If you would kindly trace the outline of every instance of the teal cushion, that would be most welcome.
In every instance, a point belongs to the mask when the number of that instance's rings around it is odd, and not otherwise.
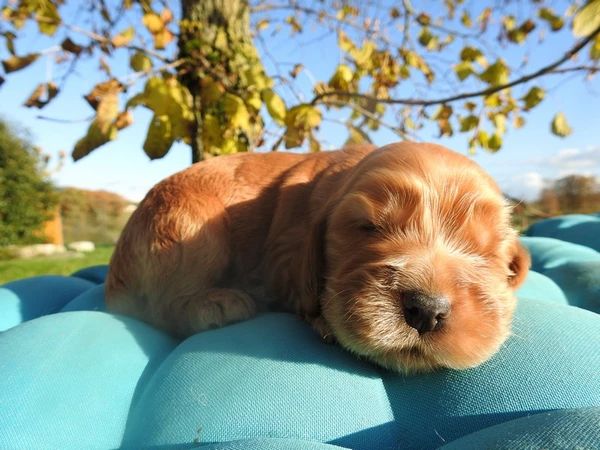
[[[583,245],[591,248],[600,251],[600,240],[598,236],[600,228],[600,213],[587,215],[580,214],[566,215],[540,221],[532,225],[526,232],[527,236],[547,237],[556,238],[561,240]]]
[[[24,321],[32,319],[59,311],[67,303],[80,294],[95,286],[92,282],[78,278],[58,276],[41,276],[8,283],[0,287],[0,331],[6,330],[19,324]]]
[[[561,289],[569,304],[600,313],[600,253],[588,247],[551,238],[537,237],[524,237],[521,242],[529,249],[532,259],[532,269],[552,279]],[[523,289],[528,290],[527,296],[535,295],[537,297],[548,294],[543,291],[531,292],[531,288],[526,283]],[[600,226],[597,235],[600,240]]]
[[[0,448],[111,448],[304,449],[350,448],[355,449],[401,448],[430,449],[453,444],[455,448],[554,448],[563,443],[592,446],[595,438],[600,397],[600,317],[597,312],[599,253],[591,248],[551,238],[527,237],[522,240],[532,253],[533,269],[518,293],[519,301],[511,337],[496,356],[482,366],[466,371],[442,371],[428,375],[404,376],[388,372],[350,355],[339,347],[323,344],[307,324],[290,314],[264,314],[252,320],[203,333],[179,342],[134,319],[104,313],[104,266],[81,271],[72,277],[34,277],[0,287],[0,325],[9,330],[0,333]]]
[[[85,279],[93,282],[98,284],[103,283],[105,279],[108,272],[108,265],[97,265],[95,266],[91,266],[74,272],[71,276]]]
[[[120,445],[132,402],[162,360],[175,346],[175,341],[162,333],[135,320],[96,312],[71,312],[42,317],[25,323],[0,334],[0,448],[31,449],[54,448],[58,449],[115,448]]]
[[[104,282],[85,291],[68,302],[61,310],[61,312],[76,311],[105,311],[106,309],[104,299]]]
[[[538,299],[560,304],[568,304],[568,301],[564,293],[558,285],[550,278],[532,270],[528,273],[525,281],[517,292],[517,297],[521,300],[532,299]]]
[[[196,448],[204,450],[341,450],[345,448],[336,446],[311,441],[292,439],[264,438],[248,439],[205,445]]]
[[[600,449],[600,408],[581,408],[575,409],[558,410],[529,416],[511,421],[482,430],[443,446],[441,450],[477,450],[486,449],[503,450],[526,449]]]

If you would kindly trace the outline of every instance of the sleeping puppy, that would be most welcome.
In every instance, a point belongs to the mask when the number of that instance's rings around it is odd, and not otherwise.
[[[366,146],[312,154],[268,153],[241,154],[210,159],[163,180],[150,191],[127,223],[112,258],[106,285],[106,302],[111,311],[132,315],[180,337],[247,319],[262,311],[290,311],[309,321],[324,338],[334,338],[345,348],[386,368],[405,372],[426,371],[441,367],[460,369],[478,365],[494,354],[509,335],[515,300],[514,291],[525,278],[530,261],[510,223],[510,212],[496,183],[470,159],[436,145],[403,142],[376,149]]]

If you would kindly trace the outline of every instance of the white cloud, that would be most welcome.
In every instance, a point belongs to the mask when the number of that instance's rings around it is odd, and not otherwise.
[[[559,171],[559,177],[569,174],[589,174],[600,173],[600,146],[589,148],[585,150],[573,148],[563,149],[554,155],[548,158],[547,164],[553,167]]]
[[[504,193],[515,198],[527,201],[531,201],[537,199],[542,189],[546,186],[546,182],[540,173],[532,171],[514,175],[500,183]]]

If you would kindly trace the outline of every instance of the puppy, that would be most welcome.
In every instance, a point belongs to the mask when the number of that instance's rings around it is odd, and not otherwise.
[[[129,220],[115,248],[106,284],[106,301],[110,310],[131,315],[181,337],[249,318],[262,311],[288,311],[310,321],[323,337],[333,337],[345,348],[384,367],[403,372],[426,371],[441,367],[461,369],[478,365],[495,353],[508,336],[515,303],[514,291],[525,278],[530,260],[510,225],[510,212],[496,183],[470,159],[436,145],[403,142],[376,149],[366,146],[313,154],[253,153],[220,157],[201,162],[162,181],[150,191]]]

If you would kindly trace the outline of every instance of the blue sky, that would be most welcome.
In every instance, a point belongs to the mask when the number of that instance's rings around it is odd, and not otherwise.
[[[528,124],[522,129],[509,129],[500,152],[493,155],[481,150],[472,157],[494,176],[507,194],[528,199],[535,197],[544,181],[573,173],[600,175],[600,76],[586,83],[580,75],[567,79],[557,76],[547,78],[539,83],[549,91],[546,99],[530,113],[525,115]],[[80,64],[57,99],[42,110],[24,108],[22,103],[37,84],[57,77],[59,70],[51,57],[42,57],[36,63],[16,74],[6,76],[6,81],[0,89],[0,115],[29,129],[36,144],[55,157],[62,149],[69,153],[77,139],[85,134],[88,124],[85,120],[93,112],[81,96],[105,78],[93,60]],[[139,107],[134,111],[135,123],[121,132],[117,140],[100,148],[76,164],[67,157],[64,166],[52,175],[57,185],[114,191],[132,200],[140,200],[150,187],[163,178],[188,166],[190,159],[188,146],[176,144],[166,157],[151,162],[141,149],[151,114]],[[287,62],[301,62],[307,69],[299,76],[300,88],[309,99],[311,79],[326,80],[342,56],[335,43],[335,36],[315,41],[310,27],[300,36],[290,36],[286,29],[267,41],[269,53],[277,60]],[[549,37],[548,45],[539,46],[534,38],[521,48],[506,51],[500,55],[509,60],[527,54],[530,59],[529,71],[558,58],[572,45],[570,30]],[[466,154],[468,136],[461,134],[439,140],[435,127],[427,127],[419,133],[420,140],[436,142]],[[37,36],[34,27],[28,26],[25,38],[17,42],[17,50],[20,54],[48,48],[63,37],[51,40]],[[319,136],[325,148],[336,148],[348,137],[343,127],[325,122]],[[549,132],[550,121],[557,110],[565,113],[574,131],[568,138],[560,139]],[[112,66],[118,77],[129,74],[127,50],[118,50]],[[396,135],[383,129],[371,135],[377,145],[382,145],[399,140]],[[60,123],[38,119],[38,115],[76,121],[72,123]],[[273,66],[259,45],[268,71],[273,72]],[[414,2],[426,10],[437,2]],[[65,18],[71,13],[71,20],[75,11],[66,10]],[[0,57],[6,57],[6,50],[1,48]],[[134,90],[143,88],[140,83]],[[285,88],[280,92],[286,97]]]

